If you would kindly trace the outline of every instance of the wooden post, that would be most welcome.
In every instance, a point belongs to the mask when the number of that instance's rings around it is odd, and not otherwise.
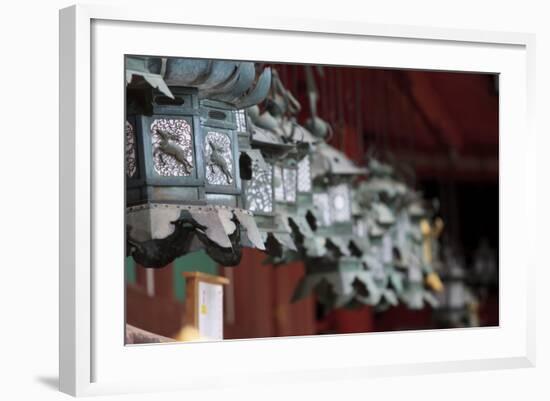
[[[229,280],[225,277],[212,275],[200,272],[183,272],[183,275],[186,279],[186,298],[185,302],[186,316],[186,325],[194,327],[197,331],[200,338],[207,339],[218,340],[223,339],[223,285],[229,284]]]

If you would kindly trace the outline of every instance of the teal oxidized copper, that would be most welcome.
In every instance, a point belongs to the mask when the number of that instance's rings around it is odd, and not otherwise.
[[[196,249],[204,248],[211,257],[219,263],[227,266],[239,264],[242,245],[265,249],[251,212],[243,208],[240,166],[240,144],[244,128],[240,110],[262,100],[267,94],[271,79],[271,69],[259,69],[253,62],[240,62],[171,58],[127,57],[126,176],[127,188],[127,252],[139,263],[148,267],[162,267],[179,256]]]

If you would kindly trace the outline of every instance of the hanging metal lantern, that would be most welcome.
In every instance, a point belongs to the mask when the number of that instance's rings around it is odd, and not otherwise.
[[[281,214],[279,209],[283,203],[296,203],[296,169],[286,157],[294,148],[293,144],[285,143],[275,131],[274,122],[267,111],[260,115],[258,107],[253,107],[247,110],[250,135],[250,142],[252,149],[260,152],[261,157],[257,157],[253,164],[251,179],[245,182],[244,189],[245,207],[254,214],[257,225],[261,232],[269,254],[276,257],[280,257],[285,249],[296,250],[288,225]],[[269,129],[258,126],[259,123],[270,128]]]
[[[269,260],[276,264],[282,264],[298,259],[302,259],[305,254],[297,248],[302,246],[315,247],[315,238],[312,231],[313,201],[313,188],[311,162],[311,158],[320,140],[307,129],[297,123],[296,116],[302,107],[291,93],[286,89],[275,71],[273,82],[273,90],[269,99],[268,110],[273,119],[277,124],[273,131],[284,143],[293,145],[291,151],[285,155],[284,160],[280,160],[275,168],[275,176],[282,185],[275,188],[277,211],[286,230],[290,232],[296,247],[292,249],[288,248],[278,255]],[[261,119],[260,124],[265,123]]]
[[[369,160],[369,178],[361,183],[357,190],[358,201],[364,214],[360,219],[366,220],[365,224],[369,227],[368,234],[368,244],[363,244],[363,261],[367,269],[373,274],[377,288],[381,295],[379,308],[384,308],[391,305],[395,306],[403,296],[405,276],[403,267],[399,262],[399,253],[396,244],[396,233],[399,232],[397,216],[401,207],[406,189],[405,185],[394,177],[393,168],[374,159]]]
[[[148,267],[161,267],[183,254],[195,249],[204,248],[213,259],[226,266],[239,263],[242,245],[265,249],[251,213],[243,208],[239,163],[240,157],[239,142],[243,128],[239,110],[263,99],[267,94],[271,77],[269,68],[257,75],[254,63],[187,59],[158,59],[157,63],[149,60],[148,64],[165,71],[164,78],[171,96],[138,82],[130,84],[127,95],[126,151],[127,169],[127,211],[126,215],[128,251],[138,263]]]
[[[316,151],[312,158],[313,192],[312,198],[317,217],[317,227],[316,234],[327,238],[338,247],[344,255],[349,254],[349,247],[346,242],[353,236],[352,202],[352,185],[356,177],[366,174],[367,170],[357,166],[342,153],[326,143],[322,143],[317,146]]]
[[[353,306],[358,303],[370,303],[375,289],[372,277],[366,272],[353,244],[353,238],[352,189],[355,178],[366,173],[366,169],[358,167],[342,153],[324,142],[320,142],[316,146],[311,158],[312,185],[311,196],[314,214],[313,236],[308,242],[304,241],[303,251],[305,255],[306,275],[295,289],[294,300],[298,300],[314,292],[320,302],[329,308]]]
[[[451,247],[446,247],[444,257],[445,261],[442,266],[441,277],[445,285],[445,291],[437,294],[437,298],[439,305],[435,317],[439,324],[444,327],[468,327],[479,326],[479,301],[472,290],[467,284],[467,277],[464,267],[464,262]]]
[[[403,296],[403,300],[410,309],[422,309],[426,303],[434,308],[439,305],[434,293],[443,292],[443,286],[437,273],[434,268],[432,253],[427,254],[428,244],[438,237],[432,235],[426,227],[428,225],[426,208],[422,205],[422,201],[419,194],[412,193],[408,196],[409,202],[401,212],[399,218],[400,223],[399,228],[402,232],[396,244],[400,257],[400,262],[406,269],[405,290]]]
[[[245,186],[245,198],[248,204],[248,209],[254,212],[258,225],[265,235],[267,250],[269,255],[268,262],[276,265],[288,262],[298,257],[291,223],[300,219],[296,214],[303,200],[302,192],[311,190],[310,170],[303,170],[307,165],[299,163],[311,149],[306,140],[313,140],[312,135],[295,121],[295,114],[299,111],[301,106],[282,83],[276,71],[274,69],[271,90],[265,102],[265,110],[260,113],[259,107],[252,107],[247,110],[251,131],[251,147],[261,152],[264,163],[256,163],[251,179]],[[266,185],[268,180],[271,180],[271,186]]]
[[[392,210],[379,200],[377,194],[372,192],[370,187],[371,175],[367,180],[362,182],[355,191],[355,195],[359,211],[355,214],[354,227],[355,237],[352,242],[357,246],[359,256],[366,271],[371,275],[374,286],[373,294],[370,300],[372,305],[378,305],[382,307],[390,305],[396,305],[398,300],[396,288],[398,292],[402,283],[392,270],[393,252],[390,231],[396,221]]]

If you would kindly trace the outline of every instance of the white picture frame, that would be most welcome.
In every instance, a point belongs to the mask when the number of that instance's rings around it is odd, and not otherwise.
[[[528,200],[535,194],[535,136],[531,126],[534,97],[534,36],[527,34],[368,24],[364,21],[329,21],[242,15],[229,18],[213,9],[208,15],[153,7],[116,8],[103,5],[78,5],[60,11],[60,390],[73,395],[84,395],[194,389],[246,385],[248,381],[276,383],[372,376],[535,366],[533,252],[528,233],[535,232],[536,210]],[[123,132],[123,54],[137,54],[342,64],[406,68],[494,72],[500,74],[500,326],[488,328],[243,340],[207,343],[124,346],[123,217],[124,213],[123,134],[119,138],[110,131]]]

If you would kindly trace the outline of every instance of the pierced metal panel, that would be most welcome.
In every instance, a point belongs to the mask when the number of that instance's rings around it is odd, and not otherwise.
[[[309,156],[305,156],[298,164],[298,192],[310,192],[312,188],[311,170],[311,166]]]
[[[215,185],[230,185],[233,181],[233,159],[231,141],[228,135],[223,133],[211,131],[205,136],[204,150],[206,165],[206,180],[208,184]]]
[[[273,166],[273,178],[274,196],[276,201],[278,201],[283,202],[285,198],[284,192],[283,181],[283,177],[282,168],[279,166]]]
[[[241,109],[242,110],[235,110],[234,113],[236,123],[238,132],[246,132],[246,122],[245,111]]]
[[[137,162],[136,141],[135,128],[126,120],[125,127],[125,139],[126,137],[125,145],[126,167],[126,173],[127,177],[134,177],[137,172]]]
[[[192,130],[191,126],[187,121],[180,119],[155,119],[150,128],[153,153],[153,166],[156,173],[162,176],[190,176],[194,164]]]
[[[286,202],[292,203],[296,202],[297,176],[297,170],[293,169],[285,168],[283,171],[283,178],[284,198]]]
[[[368,228],[367,221],[363,218],[359,218],[361,219],[356,220],[353,227],[353,231],[354,235],[360,238],[367,238],[368,234]]]
[[[262,169],[258,160],[254,160],[252,164],[252,179],[249,181],[245,191],[245,198],[247,206],[247,209],[253,212],[258,212],[271,213],[273,210],[273,206],[272,171],[270,167],[266,169]]]
[[[318,222],[320,226],[324,226],[326,227],[330,226],[331,222],[330,205],[330,201],[328,193],[313,193],[313,203],[318,212],[320,219]]]
[[[346,222],[351,219],[351,215],[350,192],[349,187],[345,184],[341,184],[334,186],[330,187],[328,191],[330,199],[331,220],[335,222]]]

